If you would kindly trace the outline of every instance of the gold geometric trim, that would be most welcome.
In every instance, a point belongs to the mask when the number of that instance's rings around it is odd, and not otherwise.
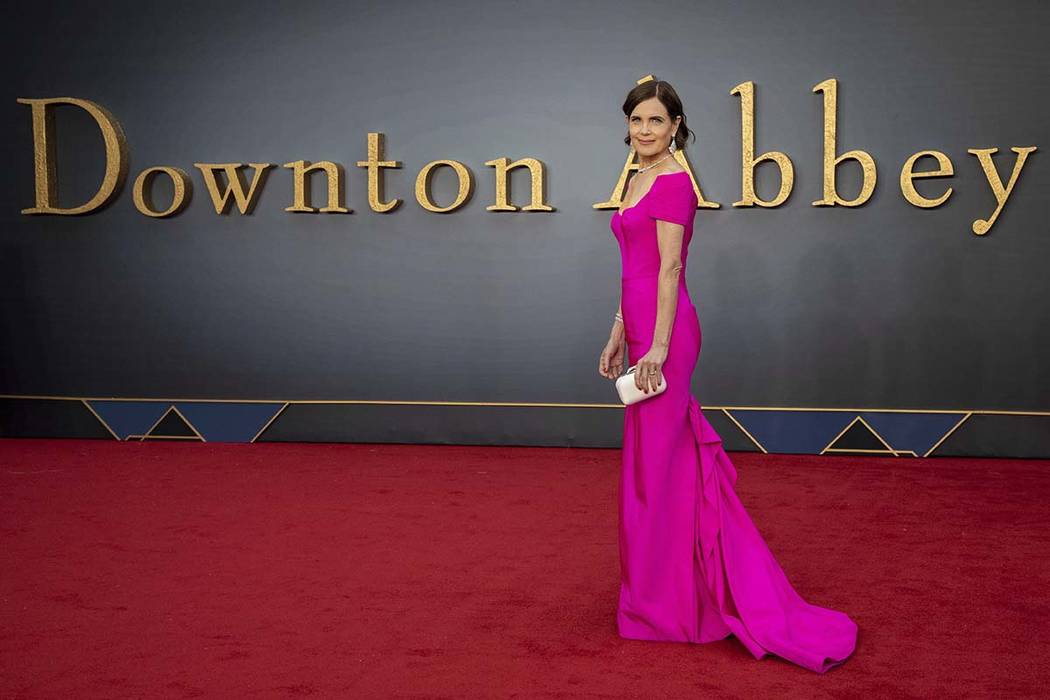
[[[91,406],[85,399],[79,399],[82,403],[96,418],[106,429],[113,437],[119,441],[121,439],[115,432],[106,422]]]
[[[951,435],[956,430],[975,413],[986,413],[984,412],[973,411],[975,412],[968,412],[943,436],[922,456],[927,457],[939,446],[943,443],[945,439]]]
[[[190,436],[160,435],[144,435],[136,434],[134,435],[129,435],[127,440],[131,440],[132,438],[136,438],[141,442],[148,438],[151,439],[178,440],[188,440],[198,442],[202,441],[194,437]]]
[[[768,451],[760,443],[727,409],[723,408],[722,411],[751,441],[760,449],[763,454],[768,454]]]
[[[179,439],[190,440],[195,440],[190,436],[162,435],[154,435],[152,431],[160,424],[169,413],[173,412],[181,418],[184,422],[193,432],[201,442],[207,442],[205,438],[201,435],[184,414],[179,411],[176,406],[171,405],[154,423],[144,435],[129,435],[128,439],[135,437],[142,441],[148,438]]]
[[[289,404],[289,402],[285,402],[281,407],[252,438],[249,443],[254,443],[259,436],[270,426],[273,422],[285,409]]]
[[[397,405],[523,407],[586,408],[624,409],[624,405],[619,403],[567,403],[545,402],[481,402],[459,401],[395,400],[328,400],[242,399],[157,398],[153,397],[92,397],[0,394],[0,398],[90,401],[155,401],[168,402],[243,403],[320,404]],[[899,409],[864,407],[860,408],[822,407],[742,406],[725,406],[703,405],[703,410],[740,411],[748,410],[763,411],[873,412],[928,413],[956,413],[968,415],[1011,415],[1050,416],[1050,411],[1024,411],[989,409]]]
[[[892,454],[895,456],[899,456],[896,450],[890,446],[884,438],[866,421],[859,414],[834,437],[831,440],[818,454],[824,454],[828,452],[850,452],[857,453]],[[862,449],[830,448],[834,443],[858,421],[863,425],[885,446],[885,450]]]
[[[917,456],[913,450],[889,450],[891,451],[872,449],[864,449],[858,448],[854,449],[842,448],[832,448],[817,454],[835,453],[850,454],[863,454],[884,455],[891,454],[895,456],[899,456],[905,454],[909,454],[913,456]]]
[[[80,401],[116,440],[122,439],[90,405],[88,401],[156,401],[172,403],[179,402],[230,403],[282,403],[281,407],[257,432],[249,442],[254,443],[291,404],[471,406],[506,407],[593,408],[624,409],[624,404],[611,404],[537,402],[488,402],[399,400],[334,400],[192,399],[104,397],[88,397],[0,394],[0,398]],[[928,457],[954,432],[973,415],[1050,416],[1050,411],[1040,411],[931,409],[841,408],[747,406],[709,406],[701,406],[705,410],[718,410],[728,417],[762,453],[769,454],[766,449],[730,412],[738,410],[761,411],[791,411],[905,413],[961,413],[961,419],[921,456]],[[895,450],[862,416],[858,415],[844,428],[817,454],[836,453],[856,453],[904,455],[918,456],[914,450]],[[858,420],[885,446],[886,450],[831,448],[832,444]],[[168,413],[174,410],[197,437],[152,435],[157,438],[208,441],[173,404],[143,435],[128,435],[125,440],[137,439],[141,441],[147,438]]]

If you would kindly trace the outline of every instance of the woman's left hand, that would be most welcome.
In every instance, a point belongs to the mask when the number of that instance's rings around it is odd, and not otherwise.
[[[666,359],[668,349],[659,347],[652,347],[638,362],[634,374],[636,387],[647,394],[651,391],[655,391],[661,382],[662,378],[662,366]]]

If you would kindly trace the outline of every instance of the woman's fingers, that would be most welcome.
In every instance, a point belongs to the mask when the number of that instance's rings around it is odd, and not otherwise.
[[[611,355],[606,349],[600,354],[598,371],[601,376],[610,379],[614,379],[617,375],[612,373],[614,370],[618,370],[621,365],[613,363]]]
[[[636,369],[635,383],[638,389],[647,394],[652,391],[656,391],[660,383],[661,373],[661,368],[655,363],[639,363]]]

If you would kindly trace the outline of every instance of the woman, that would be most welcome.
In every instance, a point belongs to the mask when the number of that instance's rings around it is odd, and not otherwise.
[[[624,141],[634,147],[641,162],[624,195],[624,206],[612,215],[611,226],[622,255],[621,302],[609,341],[600,356],[599,374],[613,381],[623,373],[626,352],[636,365],[635,384],[648,395],[665,379],[666,391],[625,407],[619,511],[621,582],[617,616],[618,633],[624,638],[708,643],[735,634],[756,659],[771,653],[820,673],[843,662],[854,650],[858,626],[844,613],[808,604],[795,592],[734,492],[737,473],[689,387],[701,346],[701,327],[686,285],[685,270],[698,200],[689,174],[673,156],[689,136],[679,96],[666,81],[651,80],[640,84],[629,93],[623,107],[630,135]]]

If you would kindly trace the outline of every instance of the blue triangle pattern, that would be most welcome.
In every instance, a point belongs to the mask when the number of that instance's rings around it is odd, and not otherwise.
[[[171,403],[161,401],[91,400],[87,402],[121,440],[126,440],[129,435],[144,435],[168,409]]]
[[[283,403],[269,403],[203,402],[176,402],[175,406],[204,438],[208,442],[249,442],[282,407]]]
[[[769,453],[817,454],[843,429],[856,417],[855,413],[840,411],[800,411],[748,410],[730,410],[731,415],[738,420]]]
[[[895,450],[911,450],[921,457],[946,433],[962,418],[962,414],[954,413],[921,413],[879,412],[871,411],[860,414]]]

